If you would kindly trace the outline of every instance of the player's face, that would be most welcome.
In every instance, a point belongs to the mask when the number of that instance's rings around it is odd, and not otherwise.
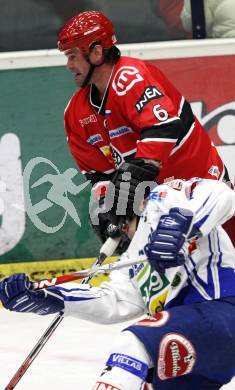
[[[132,239],[133,238],[138,226],[136,225],[138,225],[138,221],[136,216],[135,215],[132,219],[132,220],[129,221],[126,226],[123,230],[127,235],[130,239],[131,241]]]
[[[85,59],[81,51],[77,48],[73,48],[65,51],[65,55],[67,58],[67,67],[73,74],[74,72],[74,77],[75,83],[79,86],[77,87],[81,87],[86,77],[89,70],[90,66]]]

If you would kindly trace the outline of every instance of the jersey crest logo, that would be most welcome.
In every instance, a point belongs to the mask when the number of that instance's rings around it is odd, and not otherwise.
[[[114,89],[118,96],[122,96],[126,94],[136,83],[144,80],[143,77],[139,74],[139,70],[137,68],[130,66],[122,66],[117,72],[114,77],[112,84],[112,88]]]

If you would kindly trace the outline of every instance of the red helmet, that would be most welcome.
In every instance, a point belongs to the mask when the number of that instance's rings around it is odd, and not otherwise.
[[[64,51],[72,48],[77,47],[84,51],[87,54],[92,43],[97,42],[101,44],[103,48],[110,48],[117,42],[113,26],[110,20],[101,13],[97,11],[85,11],[72,18],[63,28],[60,32],[59,35],[58,47],[60,51]]]

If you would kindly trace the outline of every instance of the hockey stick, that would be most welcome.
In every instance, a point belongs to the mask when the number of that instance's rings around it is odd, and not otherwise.
[[[31,282],[30,289],[35,290],[46,288],[60,284],[66,283],[75,280],[84,279],[89,279],[98,274],[107,274],[114,270],[118,270],[132,266],[141,263],[147,262],[148,260],[145,255],[142,259],[139,258],[135,260],[130,259],[122,262],[118,261],[112,263],[99,266],[93,266],[92,268],[64,275],[49,279],[45,279],[34,282]]]
[[[38,341],[32,350],[26,358],[22,364],[16,372],[4,390],[10,390],[14,389],[17,384],[30,366],[49,339],[63,319],[63,313],[59,313],[52,322]],[[102,264],[105,259],[113,254],[119,243],[120,238],[114,239],[108,238],[101,248],[100,253],[92,267],[89,271],[90,273],[83,272],[83,277],[77,278],[75,279],[83,279],[81,283],[88,283],[93,276],[94,276],[94,272],[92,272],[93,267],[96,271],[100,264]]]

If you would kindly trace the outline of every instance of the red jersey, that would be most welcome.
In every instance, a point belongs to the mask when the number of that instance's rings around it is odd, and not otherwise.
[[[217,152],[205,130],[193,114],[190,105],[181,94],[162,73],[159,69],[147,62],[137,59],[122,56],[119,61],[114,65],[107,89],[101,103],[98,91],[94,85],[90,85],[77,91],[73,96],[68,105],[65,112],[65,124],[69,147],[82,173],[86,174],[87,178],[93,178],[93,182],[102,180],[98,177],[114,172],[122,162],[130,156],[160,161],[161,170],[157,180],[160,183],[169,178],[189,179],[196,176],[202,178],[221,179],[224,174],[224,166]]]

